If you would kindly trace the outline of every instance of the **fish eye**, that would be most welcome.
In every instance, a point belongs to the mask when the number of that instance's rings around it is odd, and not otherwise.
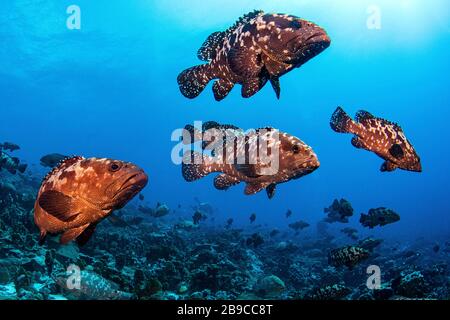
[[[112,162],[109,167],[109,169],[111,172],[115,172],[119,170],[121,168],[121,164],[117,162]]]
[[[302,26],[300,22],[296,20],[294,20],[290,23],[290,27],[296,29],[300,29]]]
[[[292,146],[292,151],[294,154],[298,154],[300,152],[300,148],[299,146],[295,144],[295,145]]]

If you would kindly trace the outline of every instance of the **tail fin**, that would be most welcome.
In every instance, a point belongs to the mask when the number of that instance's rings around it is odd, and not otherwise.
[[[183,158],[182,169],[182,174],[185,180],[189,182],[197,180],[204,177],[209,174],[215,171],[215,164],[211,163],[211,159],[207,155],[203,155],[197,152],[191,151],[190,152],[186,152]]]
[[[20,173],[24,173],[27,167],[27,164],[21,164],[18,166],[18,170]]]
[[[185,133],[186,131],[186,136],[183,136],[183,143],[186,144],[190,144],[195,143],[199,141],[202,141],[202,148],[204,151],[207,147],[211,142],[212,141],[206,141],[203,133],[209,130],[214,129],[220,130],[221,126],[220,124],[214,121],[208,121],[204,123],[203,124],[201,129],[196,128],[192,125],[189,124],[184,127]]]
[[[330,125],[333,130],[340,133],[354,133],[352,129],[355,123],[341,107],[338,107],[333,114],[330,121]]]
[[[177,80],[181,93],[187,98],[192,99],[198,96],[204,89],[209,82],[213,78],[209,72],[209,64],[205,64],[203,65],[195,66],[185,70],[179,74]]]
[[[196,128],[192,125],[189,124],[184,127],[183,139],[182,140],[183,144],[192,144],[202,139],[202,131]]]
[[[364,226],[367,226],[368,215],[363,213],[362,212],[360,218],[359,222]]]

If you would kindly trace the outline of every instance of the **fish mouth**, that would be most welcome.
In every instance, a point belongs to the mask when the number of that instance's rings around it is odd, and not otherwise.
[[[422,167],[420,163],[419,164],[411,167],[408,167],[406,170],[413,172],[416,172],[421,173],[422,171]]]
[[[145,187],[148,182],[148,177],[143,170],[139,170],[138,172],[132,175],[127,179],[125,181],[123,184],[121,189],[124,190],[131,188],[137,188],[141,189]]]
[[[306,62],[305,61],[317,55],[323,51],[330,46],[331,40],[329,36],[323,31],[314,33],[305,39],[301,35],[294,38],[290,40],[287,44],[288,49],[294,54],[297,55],[293,62],[297,60]]]
[[[298,164],[297,169],[298,167],[297,172],[298,172],[293,178],[293,179],[297,179],[309,174],[313,172],[319,168],[320,166],[320,162],[316,159],[310,159],[312,160],[303,161]]]
[[[143,170],[139,170],[131,175],[124,181],[114,197],[114,199],[119,198],[126,199],[130,199],[133,197],[139,192],[147,185],[148,181],[148,177]]]

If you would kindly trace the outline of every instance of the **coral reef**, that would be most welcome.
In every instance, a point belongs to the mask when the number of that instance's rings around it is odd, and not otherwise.
[[[442,242],[439,253],[434,250],[435,240],[430,244],[404,246],[398,250],[386,240],[369,237],[352,244],[352,240],[338,231],[334,232],[321,223],[313,237],[301,234],[293,238],[291,228],[267,228],[248,223],[246,228],[239,229],[225,218],[217,223],[213,222],[214,209],[208,203],[198,203],[190,207],[185,219],[176,215],[176,210],[160,215],[142,213],[134,203],[117,213],[126,222],[140,217],[139,227],[131,224],[101,223],[90,242],[80,248],[76,243],[61,246],[56,238],[50,238],[42,247],[37,244],[38,233],[32,219],[34,198],[39,184],[32,176],[18,174],[2,176],[0,187],[0,299],[169,299],[365,299],[376,300],[399,299],[445,299],[449,297],[449,279],[447,245]],[[370,289],[366,286],[367,275],[366,268],[373,263],[382,269],[382,288]],[[200,208],[207,219],[191,219]],[[331,262],[327,260],[330,252],[336,253]],[[351,255],[364,253],[363,259]],[[341,263],[353,268],[341,268]]]

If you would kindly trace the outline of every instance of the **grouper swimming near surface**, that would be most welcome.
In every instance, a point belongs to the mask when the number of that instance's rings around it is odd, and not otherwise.
[[[326,49],[330,44],[330,39],[324,29],[311,22],[299,18],[295,16],[282,14],[266,14],[261,11],[255,11],[243,16],[231,27],[225,31],[212,33],[198,51],[197,55],[200,60],[207,61],[208,63],[190,68],[182,72],[177,79],[181,93],[186,97],[191,99],[197,97],[211,80],[216,79],[213,86],[214,98],[218,101],[225,99],[236,83],[243,85],[241,93],[244,98],[251,97],[264,87],[265,83],[270,82],[278,98],[280,94],[280,85],[279,78],[288,72],[299,67]]]

